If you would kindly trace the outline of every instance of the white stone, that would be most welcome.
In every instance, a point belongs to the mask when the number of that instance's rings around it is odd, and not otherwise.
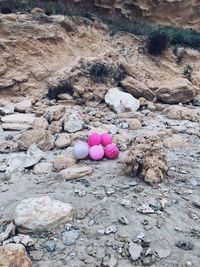
[[[14,114],[8,115],[1,118],[1,121],[4,123],[11,123],[17,124],[19,123],[24,124],[28,123],[26,124],[30,124],[32,125],[35,119],[35,115],[33,114],[24,114],[16,113]]]
[[[77,112],[73,112],[75,113],[69,115],[64,121],[64,130],[70,133],[74,133],[81,130],[83,127],[84,123]]]
[[[51,199],[49,196],[42,196],[44,197],[24,199],[15,209],[13,217],[15,224],[20,232],[26,233],[31,232],[43,231],[48,230],[54,227],[56,227],[63,223],[67,222],[72,221],[74,213],[74,209],[70,204],[64,203],[60,201]]]
[[[130,242],[129,247],[129,252],[132,260],[135,261],[139,259],[141,255],[142,249],[143,248],[139,245],[132,242]]]
[[[25,112],[26,110],[27,109],[31,107],[32,105],[31,101],[29,100],[25,100],[20,102],[16,104],[15,105],[15,111],[21,112]]]
[[[32,128],[32,125],[27,123],[2,123],[2,128],[5,130],[11,130],[16,131],[27,130]]]
[[[140,106],[140,102],[130,94],[125,92],[123,92],[118,88],[111,88],[105,96],[105,102],[117,113],[121,113],[131,111],[136,111],[138,110]]]
[[[51,173],[53,169],[53,164],[51,163],[39,163],[35,165],[33,169],[33,173],[36,174],[44,174]]]

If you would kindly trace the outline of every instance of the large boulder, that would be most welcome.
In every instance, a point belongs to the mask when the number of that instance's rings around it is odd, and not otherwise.
[[[31,261],[29,258],[24,246],[21,244],[16,244],[10,243],[12,244],[7,244],[0,247],[0,266],[3,267],[31,267],[32,265]]]
[[[121,80],[121,85],[124,87],[127,92],[131,93],[134,97],[138,98],[143,97],[148,100],[153,101],[151,100],[155,99],[155,93],[148,88],[145,84],[137,80],[130,76],[127,76],[122,82]]]
[[[44,197],[24,199],[16,208],[14,212],[13,218],[17,227],[19,231],[24,233],[41,231],[45,231],[51,229],[52,227],[56,227],[63,223],[70,222],[73,218],[74,214],[74,210],[72,206],[66,203],[56,200],[51,199],[49,196],[42,196]]]
[[[26,131],[19,135],[18,139],[17,140],[19,147],[19,149],[23,150],[27,150],[30,146],[32,144],[36,144],[41,150],[46,151],[52,149],[54,145],[54,139],[52,135],[47,130],[41,129],[32,129],[34,130],[30,130]]]
[[[187,103],[191,101],[195,96],[197,93],[197,88],[190,83],[188,79],[182,78],[176,78],[162,82],[158,85],[158,89],[156,91],[156,93],[157,99],[164,103],[173,104],[183,103]]]
[[[129,111],[134,111],[138,110],[140,106],[140,102],[130,94],[122,91],[121,92],[120,88],[111,88],[105,96],[105,102],[117,113],[121,113]]]

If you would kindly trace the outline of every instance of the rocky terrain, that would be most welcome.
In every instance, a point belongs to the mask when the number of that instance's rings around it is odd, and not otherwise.
[[[184,27],[189,27],[198,31],[200,30],[200,2],[197,0],[182,1],[178,0],[163,0],[159,1],[149,0],[150,1],[142,0],[129,1],[119,0],[90,0],[92,1],[84,0],[69,0],[71,1],[61,0],[64,4],[68,5],[69,2],[78,4],[80,6],[88,6],[98,10],[106,14],[122,14],[128,17],[139,17],[154,23],[174,25]],[[47,0],[42,0],[45,2]]]
[[[170,47],[162,56],[154,57],[148,54],[144,44],[144,40],[123,32],[112,35],[101,21],[60,16],[46,16],[40,9],[34,9],[31,14],[18,14],[1,15],[0,20],[0,157],[0,266],[5,267],[51,267],[69,266],[74,267],[126,267],[133,266],[200,267],[200,192],[199,188],[200,184],[200,53],[194,50],[183,48],[174,49]],[[93,161],[89,159],[78,161],[73,157],[72,149],[76,140],[86,140],[90,132],[109,132],[120,149],[120,157],[116,160]]]

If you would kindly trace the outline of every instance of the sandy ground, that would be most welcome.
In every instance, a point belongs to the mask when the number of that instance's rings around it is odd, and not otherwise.
[[[33,261],[33,267],[62,267],[67,266],[74,267],[117,266],[115,265],[103,265],[103,260],[108,255],[114,255],[117,260],[119,267],[139,266],[176,267],[189,266],[200,267],[200,230],[199,226],[200,218],[199,206],[195,206],[194,202],[200,203],[200,140],[196,136],[183,133],[181,136],[189,142],[189,147],[180,149],[168,149],[168,174],[169,178],[162,183],[151,187],[138,178],[129,177],[123,173],[124,168],[123,159],[128,151],[121,153],[120,158],[114,161],[104,160],[100,162],[94,162],[87,160],[79,162],[80,166],[89,165],[94,168],[93,174],[77,181],[62,181],[57,178],[57,173],[52,173],[48,175],[35,175],[29,170],[21,174],[15,174],[9,181],[0,183],[0,221],[11,219],[14,208],[23,198],[38,197],[44,195],[48,195],[54,198],[71,204],[77,211],[76,217],[70,227],[80,230],[80,236],[73,246],[65,246],[62,241],[62,234],[67,231],[67,226],[62,225],[61,227],[45,233],[31,235],[35,242],[35,251],[29,251]],[[130,137],[144,133],[157,133],[166,127],[166,120],[172,125],[180,125],[189,122],[168,120],[164,117],[158,114],[151,121],[139,131],[127,131]],[[132,262],[127,253],[127,242],[136,241],[146,247],[146,254],[141,261]],[[143,204],[151,204],[156,213],[150,214],[141,214],[136,209]],[[56,244],[56,250],[48,253],[44,247],[45,240],[54,240]],[[180,241],[188,242],[193,245],[192,250],[183,250],[175,245]],[[101,234],[100,229],[105,229],[112,225],[116,227],[115,233]],[[54,150],[49,152],[47,161],[51,161],[62,150]],[[129,220],[129,225],[120,224],[119,219],[123,216]],[[192,127],[198,129],[198,123],[194,123]],[[163,201],[165,207],[162,209],[159,203]]]

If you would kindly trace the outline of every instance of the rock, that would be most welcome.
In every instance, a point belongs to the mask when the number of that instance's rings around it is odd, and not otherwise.
[[[189,250],[193,250],[193,246],[194,247],[192,243],[187,241],[178,241],[176,244],[177,247],[183,250],[187,250],[185,251]]]
[[[71,114],[64,119],[64,130],[70,133],[74,133],[81,130],[83,127],[84,123],[80,116],[77,112],[73,112],[73,114]]]
[[[42,196],[44,197],[24,199],[15,209],[13,217],[15,224],[20,232],[26,233],[33,232],[43,231],[48,230],[53,227],[56,227],[61,224],[73,220],[74,210],[71,205],[52,199],[48,196]]]
[[[46,119],[42,117],[38,117],[40,118],[35,118],[35,119],[32,126],[33,129],[40,129],[38,130],[42,129],[47,130],[47,129],[49,125]]]
[[[138,130],[142,128],[141,122],[137,119],[132,119],[130,124],[129,127],[130,130]]]
[[[121,134],[115,134],[113,137],[113,143],[117,144],[117,145],[121,152],[122,151],[126,151],[127,149],[128,144],[129,146],[129,138],[127,134],[125,133]]]
[[[133,262],[134,261],[135,261],[139,259],[141,255],[142,251],[142,247],[139,245],[132,242],[130,242],[129,245],[129,250],[130,256]]]
[[[0,139],[0,153],[10,153],[16,151],[18,148],[18,143],[13,141],[6,141],[2,140],[2,142]]]
[[[23,245],[19,244],[5,244],[7,245],[0,246],[0,266],[5,267],[9,267],[13,266],[18,267],[32,267],[32,264],[25,249]]]
[[[58,170],[62,170],[70,167],[76,164],[76,159],[72,156],[68,156],[60,155],[56,157],[53,163],[54,169],[60,171]]]
[[[128,92],[136,98],[144,97],[146,99],[151,101],[151,100],[155,99],[155,93],[148,88],[145,84],[137,80],[130,76],[127,76],[122,82],[121,80],[121,84],[125,89]]]
[[[165,151],[162,142],[158,136],[139,136],[133,139],[133,144],[129,151],[128,155],[125,159],[126,171],[129,175],[136,176],[140,175],[145,181],[151,184],[160,182],[164,180],[166,176],[167,166],[167,159]]]
[[[30,251],[30,255],[33,260],[35,261],[39,261],[43,258],[44,254],[45,253],[41,250],[33,250],[35,251]]]
[[[63,19],[59,22],[60,24],[67,32],[71,32],[75,31],[75,28],[73,24],[72,25],[72,21],[65,17],[63,18],[65,19]]]
[[[72,230],[64,233],[62,238],[63,240],[63,244],[67,246],[71,246],[71,245],[75,244],[76,240],[80,237],[80,231],[78,230]]]
[[[13,237],[11,240],[13,242],[17,244],[21,244],[25,246],[25,247],[29,247],[34,245],[34,242],[32,238],[28,235],[18,234],[18,235]]]
[[[10,223],[6,228],[4,232],[0,233],[0,243],[7,239],[11,234],[15,234],[15,227],[13,223]]]
[[[44,151],[52,149],[54,145],[54,139],[52,135],[46,130],[42,129],[32,129],[34,130],[29,130],[20,134],[17,140],[19,147],[20,150],[27,150],[30,146],[32,144],[36,144],[40,149]]]
[[[195,97],[196,91],[196,90],[189,80],[184,78],[173,78],[173,79],[162,82],[158,85],[158,90],[156,90],[156,95],[158,99],[159,100],[164,103],[170,104],[187,103],[191,101]]]
[[[117,228],[113,225],[110,226],[105,229],[105,234],[108,235],[112,233],[116,233],[117,232]]]
[[[137,211],[144,214],[151,214],[155,212],[154,209],[153,209],[147,204],[141,204],[143,205],[139,207],[138,206]]]
[[[60,133],[63,129],[63,124],[62,126],[63,122],[63,121],[62,119],[58,121],[52,121],[50,125],[49,124],[48,129],[51,134],[55,134]]]
[[[34,144],[32,145],[31,145],[27,152],[27,154],[23,153],[21,153],[16,156],[16,154],[10,155],[9,159],[8,160],[8,167],[5,169],[11,173],[17,170],[17,171],[21,171],[25,168],[29,168],[33,166],[39,162],[42,158],[45,158],[45,154]]]
[[[74,98],[70,95],[66,93],[62,93],[64,94],[59,94],[58,97],[59,100],[67,100],[72,101],[73,99]]]
[[[69,134],[61,133],[63,134],[59,134],[55,142],[55,147],[60,148],[60,149],[65,148],[69,146],[70,146],[71,142],[71,140]]]
[[[179,135],[174,135],[174,136],[164,139],[163,144],[165,148],[173,149],[177,149],[184,148],[188,147],[190,145]]]
[[[15,111],[20,112],[24,112],[32,106],[32,104],[30,100],[25,100],[16,104],[15,105]]]
[[[161,260],[162,259],[167,258],[169,255],[170,257],[171,252],[170,248],[161,248],[163,247],[159,248],[161,247],[155,249],[155,250]]]
[[[6,116],[5,115],[13,114],[14,112],[14,105],[10,104],[12,105],[1,107],[0,108],[0,115]]]
[[[186,107],[174,105],[172,105],[164,110],[165,115],[166,113],[167,118],[171,119],[184,120],[188,120],[194,122],[199,122],[200,120],[200,111],[198,109],[194,109]]]
[[[45,112],[44,117],[49,123],[53,121],[57,121],[61,119],[62,118],[63,118],[65,111],[65,106],[63,105],[57,105],[53,106],[49,108],[47,108],[49,109]]]
[[[129,223],[128,219],[124,216],[121,216],[118,220],[120,223],[124,225],[128,225]]]
[[[103,258],[103,262],[102,265],[103,263],[102,267],[116,267],[118,264],[118,262],[115,256],[111,254],[107,255],[107,256]]]
[[[130,94],[121,91],[120,88],[111,88],[105,96],[105,102],[117,113],[121,113],[131,111],[136,111],[138,110],[140,105],[139,101]]]
[[[86,167],[88,166],[83,167],[79,167],[78,165],[76,166],[74,166],[63,170],[59,172],[58,177],[65,180],[78,179],[79,179],[87,175],[91,174],[93,170],[92,167]]]
[[[56,244],[53,240],[49,240],[45,242],[44,246],[48,253],[49,252],[54,252],[56,249]]]
[[[140,108],[147,109],[151,111],[155,111],[156,109],[156,108],[153,102],[151,101],[149,101],[143,97],[141,97],[140,99],[139,97],[140,104]]]
[[[23,123],[2,123],[2,128],[5,130],[18,131],[32,129],[32,125]]]
[[[200,108],[200,94],[196,96],[193,100],[193,105],[195,106],[199,106]]]
[[[39,163],[35,165],[33,169],[33,173],[36,174],[47,174],[52,172],[53,170],[53,164],[51,163]]]
[[[1,120],[3,123],[7,123],[12,124],[10,123],[19,124],[26,124],[33,125],[33,123],[35,119],[35,115],[33,114],[26,114],[17,113],[9,115],[8,115],[1,118]]]

